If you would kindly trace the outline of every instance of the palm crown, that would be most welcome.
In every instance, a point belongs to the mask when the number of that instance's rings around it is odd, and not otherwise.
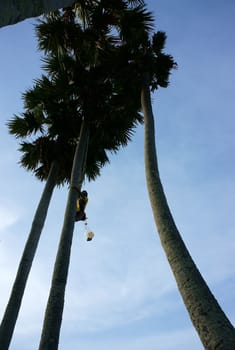
[[[101,167],[109,161],[107,151],[116,152],[120,146],[125,146],[131,138],[135,125],[143,120],[139,112],[139,99],[132,97],[132,103],[126,103],[130,98],[127,87],[121,83],[120,79],[112,76],[113,72],[110,57],[116,58],[119,47],[114,44],[116,39],[102,31],[99,38],[96,28],[90,27],[83,29],[73,16],[69,21],[64,19],[64,13],[57,12],[52,16],[46,17],[37,27],[37,33],[39,37],[39,47],[44,49],[47,54],[43,59],[45,69],[47,74],[36,80],[34,87],[23,94],[25,111],[22,115],[14,117],[8,124],[10,132],[16,136],[25,139],[21,144],[20,149],[23,154],[20,164],[29,170],[33,170],[36,176],[42,180],[47,178],[52,161],[56,160],[61,164],[58,176],[58,185],[69,180],[73,157],[75,148],[78,141],[81,124],[83,119],[89,120],[90,138],[86,169],[86,175],[89,180],[95,178],[100,172]],[[31,140],[34,134],[35,139]],[[30,136],[30,141],[26,140]]]

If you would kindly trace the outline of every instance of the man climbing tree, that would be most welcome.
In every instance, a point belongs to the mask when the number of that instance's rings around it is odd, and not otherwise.
[[[88,195],[87,191],[83,190],[82,192],[79,192],[76,207],[76,212],[75,221],[85,221],[87,219],[85,211],[85,208],[88,202]]]

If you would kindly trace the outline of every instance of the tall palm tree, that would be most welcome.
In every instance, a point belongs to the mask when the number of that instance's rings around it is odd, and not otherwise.
[[[127,60],[130,68],[132,71],[128,77],[139,90],[141,97],[141,104],[144,117],[145,141],[145,166],[147,185],[151,204],[155,221],[162,245],[174,275],[183,300],[193,324],[205,348],[209,350],[220,349],[231,349],[235,348],[235,331],[233,326],[226,316],[204,280],[186,247],[172,217],[161,182],[158,167],[155,142],[154,125],[154,118],[152,110],[150,90],[154,91],[159,87],[168,87],[170,70],[176,66],[172,57],[163,53],[166,37],[164,32],[158,32],[154,34],[151,40],[142,33],[140,37],[140,42],[135,43],[131,35],[131,31],[135,31],[135,25],[140,30],[141,26],[138,25],[136,20],[132,25],[129,20],[128,23],[122,30],[123,39],[127,44],[124,51],[124,56]]]
[[[144,116],[145,142],[145,162],[146,178],[149,196],[155,221],[163,248],[175,277],[179,290],[192,322],[198,334],[205,349],[210,350],[214,350],[235,349],[235,329],[221,308],[214,296],[210,290],[193,260],[176,226],[167,202],[166,198],[160,178],[155,145],[154,118],[152,110],[149,83],[147,81],[143,86],[141,94],[142,105]]]
[[[107,134],[113,138],[119,144],[126,130],[131,130],[140,117],[138,110],[139,104],[136,99],[124,109],[125,101],[129,96],[126,89],[118,78],[113,79],[111,72],[112,63],[111,59],[119,48],[115,46],[115,42],[109,33],[111,28],[106,23],[97,29],[97,19],[96,14],[99,9],[98,7],[90,9],[88,20],[82,28],[77,22],[73,23],[74,17],[64,23],[64,28],[60,27],[62,32],[58,36],[57,25],[64,19],[55,14],[56,22],[50,20],[46,23],[42,23],[38,28],[42,37],[40,45],[53,55],[54,59],[60,61],[60,56],[66,55],[70,64],[66,67],[61,65],[67,76],[71,74],[71,68],[74,64],[78,69],[73,69],[70,78],[70,86],[74,88],[74,95],[79,96],[83,107],[84,117],[74,159],[67,204],[59,246],[55,263],[51,286],[44,321],[39,349],[58,349],[59,337],[63,311],[65,291],[69,265],[74,225],[74,217],[77,194],[81,187],[83,170],[86,166],[86,149],[91,139],[92,130],[95,126],[97,135],[102,138]],[[85,69],[80,65],[85,59],[86,65]],[[102,11],[103,15],[108,14]],[[85,43],[85,50],[82,49]]]
[[[58,165],[55,161],[52,165],[43,191],[37,208],[34,217],[31,228],[19,265],[11,293],[0,327],[0,349],[4,350],[8,349],[11,340],[18,315],[24,292],[27,280],[32,264],[33,259],[37,248],[41,232],[43,228],[52,194],[55,186],[57,178]]]
[[[76,148],[71,177],[71,184],[68,196],[67,203],[61,235],[53,273],[52,283],[48,300],[44,321],[41,339],[39,349],[57,349],[62,318],[64,303],[65,288],[67,279],[73,235],[75,211],[77,196],[77,191],[81,191],[81,185],[83,178],[84,165],[86,161],[85,157],[88,145],[89,135],[89,129],[85,121],[84,121],[82,125],[79,143]]]
[[[24,153],[22,158],[20,164],[29,170],[33,170],[41,180],[46,180],[45,186],[33,219],[31,228],[19,265],[18,269],[7,306],[0,326],[0,349],[3,350],[8,349],[19,311],[27,280],[32,264],[33,259],[36,251],[41,233],[44,225],[53,191],[60,177],[59,171],[60,167],[58,162],[55,158],[49,162],[41,157],[42,145],[45,149],[45,139],[41,138],[35,142],[34,151],[29,152],[29,148],[25,143],[21,145],[21,149]],[[25,113],[24,118],[16,117],[9,122],[9,127],[10,133],[14,134],[18,137],[24,137],[28,134],[36,132],[41,128],[33,113]]]

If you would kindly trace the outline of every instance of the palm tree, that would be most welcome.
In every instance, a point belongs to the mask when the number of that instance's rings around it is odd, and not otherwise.
[[[49,205],[55,185],[58,183],[59,176],[59,163],[55,158],[49,162],[48,160],[42,159],[42,146],[48,146],[48,141],[46,145],[47,138],[41,138],[35,142],[34,147],[31,144],[31,148],[29,151],[29,143],[28,145],[24,142],[21,146],[21,150],[24,154],[20,162],[20,164],[29,170],[33,170],[37,176],[42,180],[46,180],[46,182],[42,195],[35,213],[30,232],[21,258],[16,276],[8,303],[0,326],[0,350],[8,349],[19,311],[27,280],[32,264],[33,259],[38,245],[39,240],[44,224],[46,218]],[[25,113],[24,118],[16,117],[8,123],[10,132],[18,137],[25,137],[29,134],[36,132],[41,128],[33,113]],[[39,167],[39,163],[42,165]],[[32,152],[32,147],[34,148]]]
[[[119,31],[122,44],[113,63],[114,73],[122,80],[122,84],[127,85],[129,89],[134,88],[141,97],[141,104],[144,117],[145,139],[145,162],[147,185],[150,199],[155,220],[161,241],[188,312],[202,342],[206,349],[229,349],[235,347],[235,333],[234,328],[220,307],[197,268],[190,255],[177,229],[170,212],[160,179],[157,161],[154,132],[154,122],[151,104],[150,89],[154,91],[159,87],[167,87],[170,71],[177,66],[172,57],[163,53],[166,37],[165,33],[157,32],[150,38],[152,19],[151,13],[147,12],[145,6],[139,6],[129,11],[122,11],[119,15],[116,25]],[[132,95],[136,97],[136,92]]]
[[[145,162],[146,178],[149,196],[155,221],[163,248],[175,277],[178,287],[192,322],[199,336],[204,347],[209,350],[226,349],[231,349],[235,348],[235,331],[233,326],[224,313],[206,283],[188,251],[176,226],[168,205],[161,182],[158,167],[155,143],[154,122],[154,118],[152,110],[149,84],[148,80],[143,86],[141,96],[144,118],[145,140]]]
[[[111,59],[116,52],[115,41],[107,34],[110,30],[109,25],[100,25],[97,31],[97,13],[98,7],[92,8],[87,21],[88,27],[84,22],[83,30],[77,22],[73,23],[75,17],[71,16],[70,21],[63,22],[64,19],[55,14],[55,22],[51,19],[46,23],[42,23],[38,28],[41,35],[40,47],[47,50],[59,64],[60,56],[67,55],[69,66],[61,66],[67,76],[72,73],[69,79],[70,86],[74,88],[74,93],[82,104],[84,116],[82,123],[80,137],[76,148],[71,177],[70,186],[62,231],[53,273],[52,281],[45,316],[39,349],[57,349],[64,305],[64,300],[70,257],[74,225],[75,206],[77,197],[77,191],[80,191],[83,178],[83,173],[86,166],[86,157],[87,147],[90,142],[93,128],[95,128],[98,138],[112,135],[113,140],[121,146],[126,129],[130,133],[137,121],[142,121],[138,112],[139,103],[136,99],[124,109],[126,99],[130,97],[120,80],[110,75],[112,64]],[[64,28],[60,27],[62,34],[58,34],[57,28],[62,20]],[[85,70],[81,65],[85,61]]]
[[[226,316],[213,295],[199,271],[188,251],[176,226],[170,211],[161,182],[158,168],[155,141],[154,124],[154,118],[152,110],[150,89],[153,91],[160,87],[167,87],[169,83],[168,79],[171,69],[177,67],[172,57],[163,53],[166,37],[165,33],[159,32],[153,35],[152,40],[142,33],[140,37],[140,42],[135,43],[131,34],[132,29],[136,34],[135,27],[136,25],[140,31],[141,26],[136,21],[132,24],[128,20],[128,24],[122,32],[123,39],[127,44],[122,54],[128,62],[131,71],[127,78],[140,90],[142,110],[144,115],[145,143],[145,167],[147,184],[150,200],[155,221],[162,245],[174,275],[183,300],[193,324],[205,348],[209,350],[216,349],[230,349],[235,348],[235,331],[233,326]]]
[[[33,259],[37,248],[41,232],[43,228],[52,194],[55,186],[57,178],[58,165],[55,161],[52,165],[43,191],[37,208],[34,217],[27,241],[19,265],[18,269],[7,306],[0,326],[0,349],[4,350],[8,349],[12,336],[18,315],[24,292],[27,280],[32,264]]]
[[[61,236],[55,263],[51,288],[47,305],[41,339],[39,349],[57,349],[61,322],[62,322],[62,318],[64,302],[65,288],[68,272],[73,234],[75,211],[77,196],[77,191],[80,191],[84,168],[85,161],[85,156],[87,149],[89,137],[89,129],[85,121],[82,125],[79,143],[76,149],[71,176],[71,186],[68,195],[67,203]]]

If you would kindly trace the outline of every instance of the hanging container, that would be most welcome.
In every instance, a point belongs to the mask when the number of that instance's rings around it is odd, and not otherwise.
[[[90,230],[89,229],[86,233],[86,239],[87,241],[91,241],[93,239],[94,235],[94,233]]]

